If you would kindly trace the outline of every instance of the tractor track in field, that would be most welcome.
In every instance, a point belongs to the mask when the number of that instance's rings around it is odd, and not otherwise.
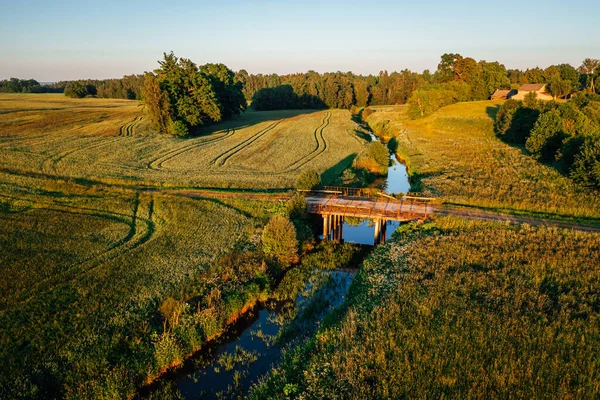
[[[78,208],[66,209],[50,206],[37,208],[43,210],[80,215],[88,215],[112,220],[129,225],[129,230],[126,236],[113,243],[105,250],[87,259],[76,262],[57,274],[42,280],[27,288],[27,292],[36,293],[23,299],[4,304],[4,309],[0,309],[0,314],[10,306],[25,304],[35,298],[51,292],[86,274],[91,272],[108,262],[126,253],[134,250],[150,241],[154,235],[155,229],[153,219],[154,201],[151,197],[147,205],[148,213],[145,217],[139,216],[140,200],[138,191],[134,203],[133,214],[129,215],[88,208]],[[138,228],[140,224],[145,225],[145,229]],[[42,290],[38,292],[34,291],[41,286]],[[18,293],[15,297],[19,297]]]
[[[87,142],[77,146],[71,147],[66,151],[53,155],[49,157],[44,161],[42,166],[42,170],[46,172],[56,172],[56,168],[59,163],[64,159],[76,153],[87,150],[91,149],[95,149],[110,145],[124,140],[124,137],[101,137],[100,139],[96,140],[91,143],[87,139],[83,139],[79,142]]]
[[[259,139],[278,125],[279,125],[281,121],[277,121],[272,123],[265,128],[259,131],[253,135],[246,139],[214,158],[210,163],[212,166],[216,166],[221,167],[225,165],[230,158],[244,149]]]
[[[143,117],[144,116],[139,116],[137,117],[136,117],[131,121],[125,124],[119,128],[119,132],[118,136],[133,136],[135,126],[136,126],[142,121]]]
[[[188,143],[178,148],[171,151],[164,155],[149,161],[147,164],[147,169],[158,170],[163,169],[163,164],[178,156],[194,149],[218,142],[226,139],[230,137],[235,134],[236,129],[228,129],[227,132],[216,138],[204,140],[198,143]]]
[[[298,170],[301,167],[305,165],[321,154],[325,152],[327,148],[327,142],[324,136],[323,131],[329,126],[332,114],[331,112],[327,112],[321,124],[315,129],[314,134],[314,138],[316,142],[316,146],[315,149],[301,158],[290,164],[287,167],[283,172],[290,172]]]

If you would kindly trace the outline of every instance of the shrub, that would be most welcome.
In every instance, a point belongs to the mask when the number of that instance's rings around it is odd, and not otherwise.
[[[533,154],[536,158],[540,158],[548,160],[554,159],[557,151],[560,147],[565,135],[563,129],[562,119],[559,112],[555,110],[541,115],[537,121],[526,142],[526,149]]]
[[[265,227],[262,236],[262,244],[264,253],[269,256],[276,258],[282,265],[287,266],[297,258],[298,244],[295,227],[289,219],[276,213]]]
[[[291,219],[304,219],[308,218],[309,206],[307,200],[300,194],[295,194],[286,204],[286,212],[287,216]]]
[[[600,135],[595,135],[586,138],[581,148],[581,151],[575,156],[575,160],[571,172],[571,177],[576,181],[585,186],[597,188],[600,188]]]
[[[522,106],[522,102],[513,99],[509,99],[503,104],[501,106],[496,115],[495,123],[494,128],[496,135],[500,136],[504,136],[510,128],[514,117],[518,109]]]
[[[511,143],[521,144],[525,144],[540,114],[540,112],[536,109],[525,107],[519,107],[516,111],[510,125],[510,127],[505,136],[505,140]]]
[[[298,177],[296,181],[296,188],[300,190],[311,190],[318,189],[321,185],[321,179],[319,174],[315,170],[309,169],[301,172]]]
[[[389,164],[389,154],[388,150],[386,146],[379,142],[370,142],[368,145],[368,153],[379,165],[387,167]]]
[[[368,117],[374,113],[375,111],[374,109],[370,108],[367,108],[363,109],[360,115],[363,121],[366,121]]]

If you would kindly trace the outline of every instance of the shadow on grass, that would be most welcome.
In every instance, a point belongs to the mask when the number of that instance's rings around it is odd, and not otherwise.
[[[500,108],[500,105],[496,105],[494,106],[490,106],[486,107],[486,114],[494,121],[496,120],[496,116]]]
[[[321,180],[324,185],[331,185],[346,169],[350,167],[356,158],[358,154],[354,153],[341,160],[337,163],[323,172],[321,176]]]
[[[417,173],[413,172],[413,173],[409,175],[410,191],[412,193],[422,193],[424,189],[423,180],[432,177],[439,176],[439,173]],[[436,196],[440,194],[436,193],[432,194]],[[433,189],[427,188],[431,191]]]

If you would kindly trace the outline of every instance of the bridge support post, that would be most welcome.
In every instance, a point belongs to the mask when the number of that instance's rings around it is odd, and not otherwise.
[[[328,240],[328,236],[329,230],[328,232],[329,224],[329,216],[327,215],[323,215],[323,240],[326,241]]]
[[[381,226],[381,220],[379,219],[375,219],[374,222],[375,222],[374,229],[374,244],[376,247],[379,243]]]
[[[386,220],[382,220],[382,227],[380,237],[381,235],[381,242],[382,244],[385,243],[387,234],[387,222]]]

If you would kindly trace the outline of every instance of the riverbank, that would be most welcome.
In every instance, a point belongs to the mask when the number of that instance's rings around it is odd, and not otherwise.
[[[496,137],[493,128],[494,118],[499,101],[478,101],[453,104],[443,108],[424,118],[412,120],[408,117],[406,106],[376,106],[366,120],[377,136],[396,138],[400,158],[406,160],[414,189],[426,196],[438,198],[441,202],[500,211],[544,215],[548,218],[596,219],[600,218],[600,198],[597,193],[577,185],[567,176],[527,155],[523,148],[506,144]]]
[[[600,312],[593,306],[595,297],[589,294],[600,292],[600,234],[472,221],[445,216],[431,223],[405,225],[399,229],[393,241],[377,248],[364,262],[350,288],[347,301],[308,342],[286,355],[280,367],[272,370],[267,379],[253,389],[250,397],[256,399],[281,398],[355,398],[502,397],[514,395],[528,398],[597,397],[600,392],[597,382],[600,366],[592,355],[600,344]]]
[[[345,295],[356,270],[367,250],[363,247],[346,244],[323,243],[313,252],[304,256],[300,263],[288,270],[266,298],[246,304],[240,313],[235,315],[217,336],[201,346],[198,351],[188,357],[181,363],[173,366],[150,384],[138,391],[138,398],[161,396],[195,398],[202,394],[214,397],[221,395],[229,397],[243,394],[280,359],[282,349],[301,341],[313,332],[321,320],[345,299]]]

